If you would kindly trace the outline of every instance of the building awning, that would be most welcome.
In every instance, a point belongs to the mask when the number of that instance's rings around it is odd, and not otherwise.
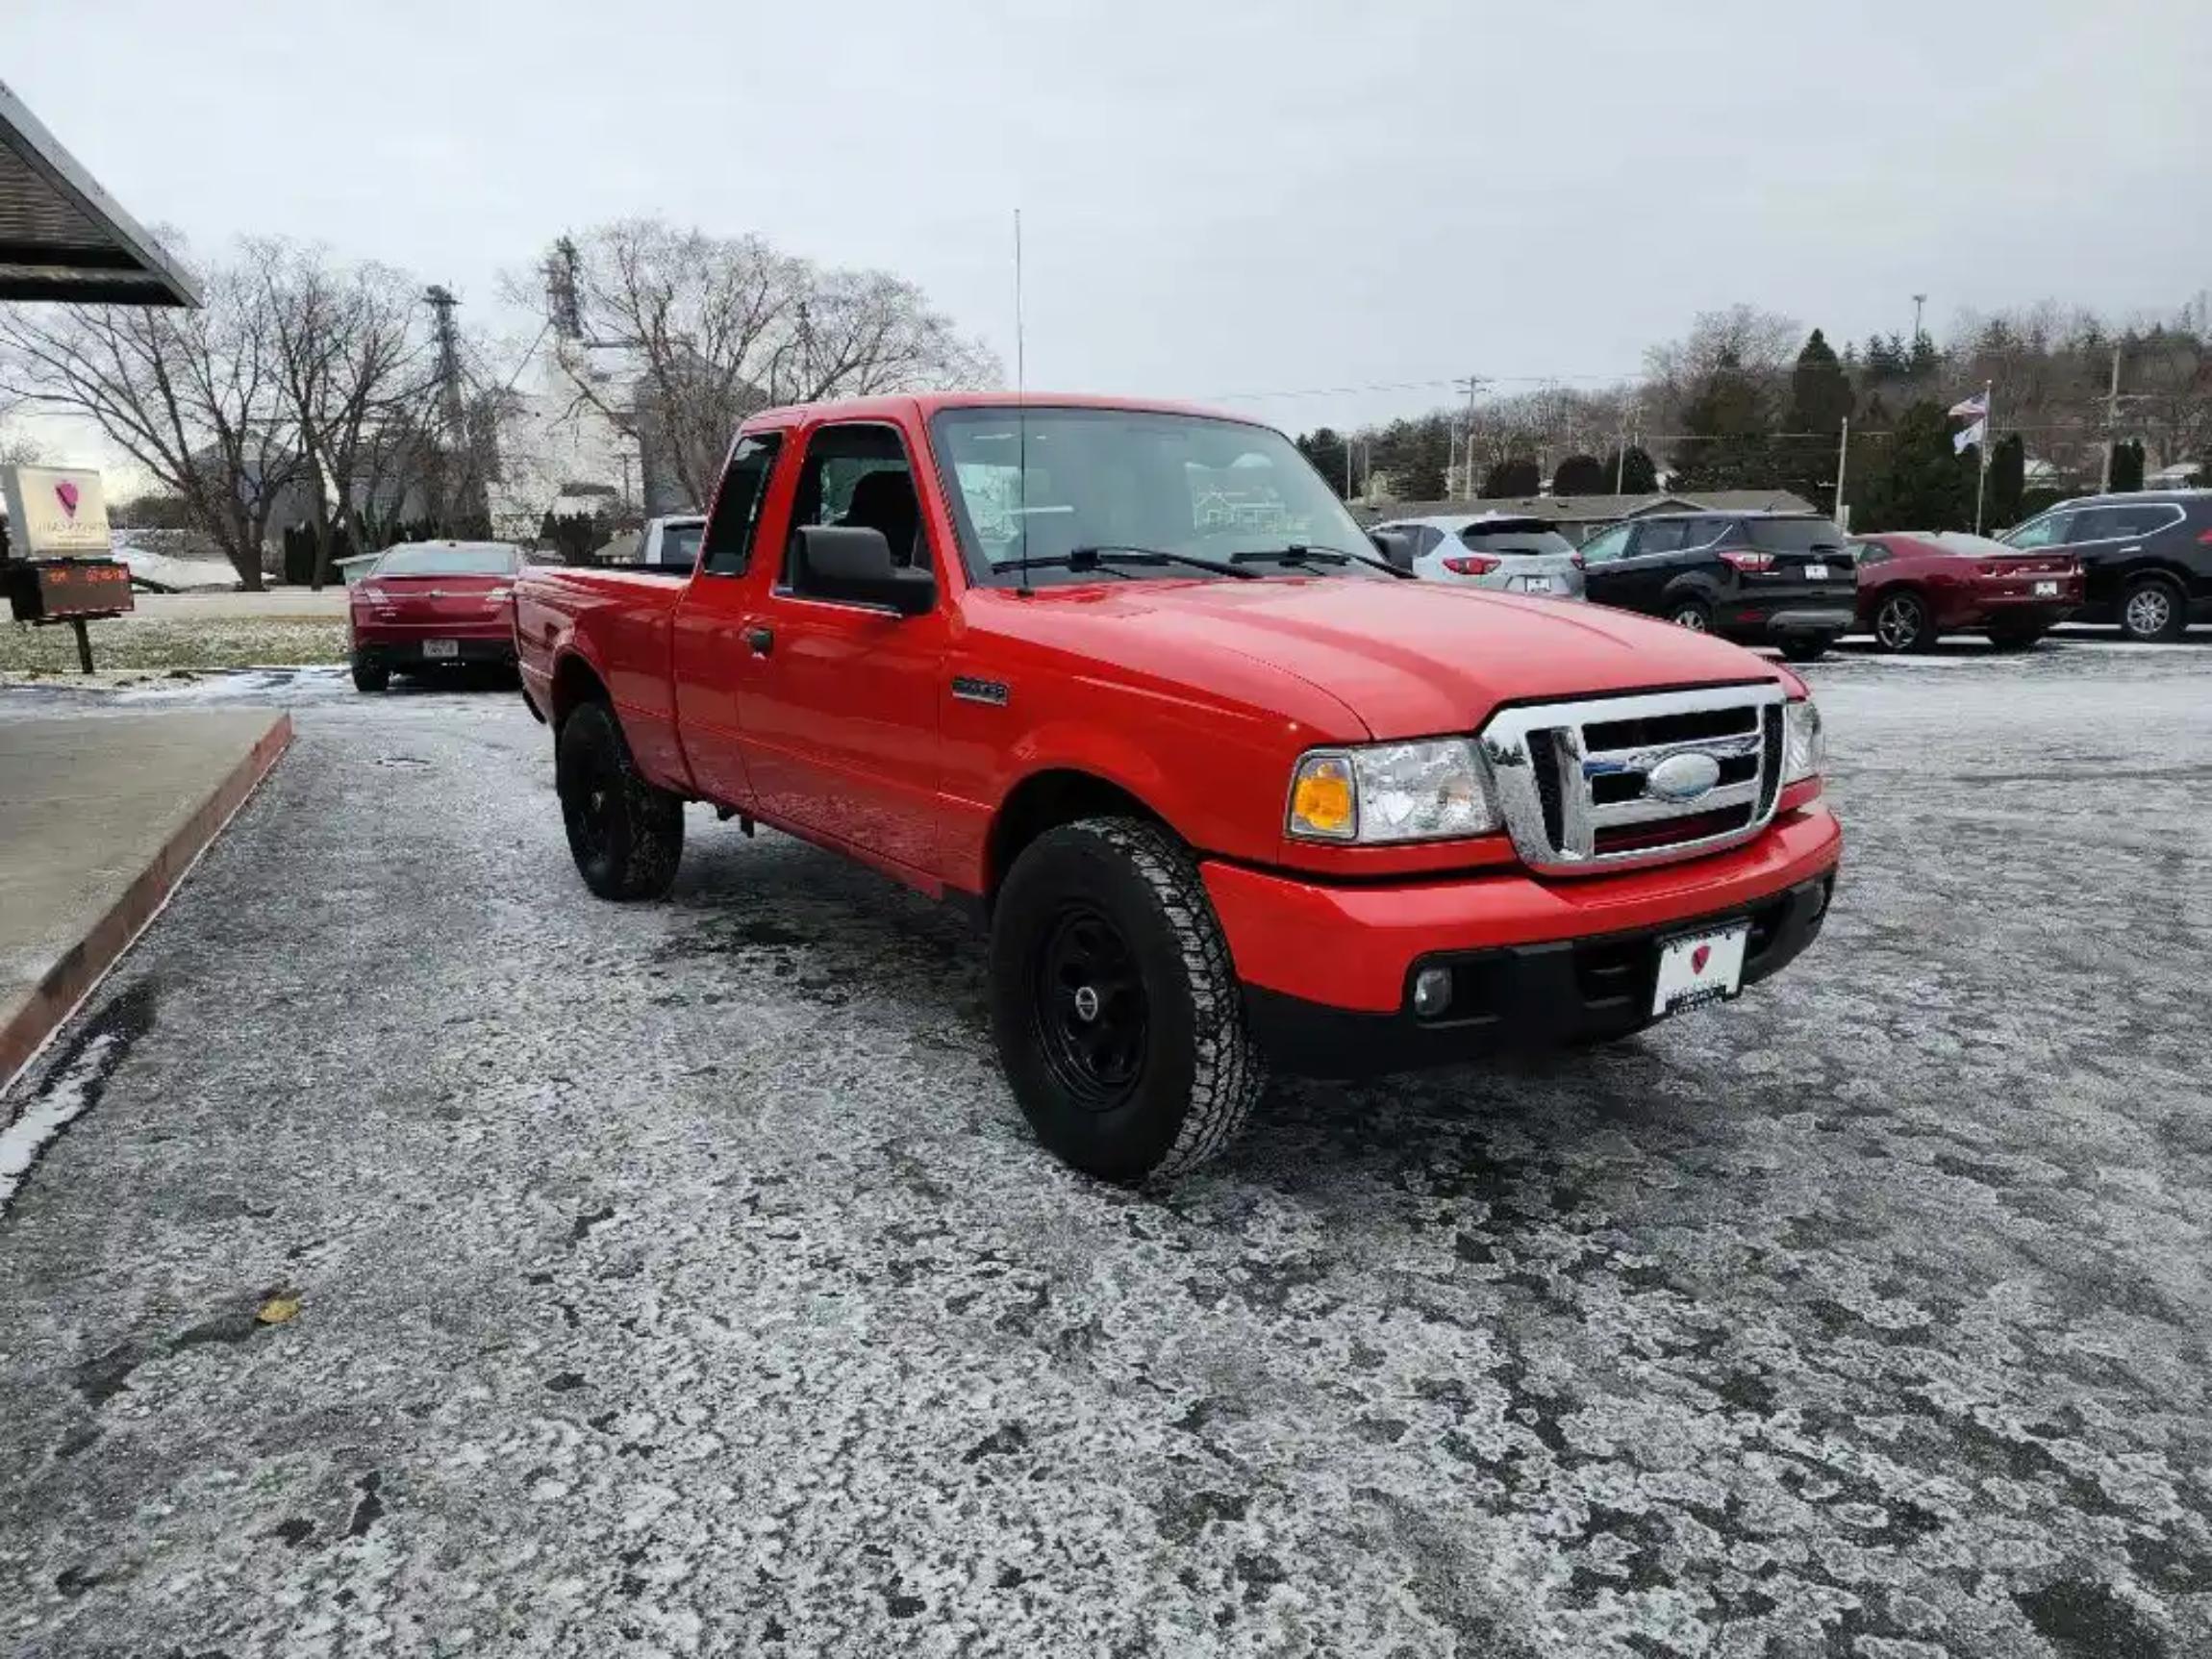
[[[201,297],[197,284],[117,205],[6,87],[0,82],[0,301],[58,301],[196,307]]]

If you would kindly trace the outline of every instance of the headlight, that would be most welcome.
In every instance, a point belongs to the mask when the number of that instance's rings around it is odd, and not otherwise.
[[[1381,843],[1460,838],[1491,832],[1499,825],[1473,744],[1463,738],[1320,751],[1302,757],[1293,777],[1287,829],[1295,838],[1344,842]]]
[[[1815,705],[1807,698],[1785,703],[1785,735],[1784,784],[1792,784],[1821,775],[1824,768],[1825,749],[1821,717]]]

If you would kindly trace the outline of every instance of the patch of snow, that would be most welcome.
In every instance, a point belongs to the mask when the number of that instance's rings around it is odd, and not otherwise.
[[[10,1202],[45,1148],[92,1102],[107,1050],[119,1039],[111,1032],[92,1039],[64,1072],[54,1078],[14,1121],[0,1131],[0,1216],[4,1216]]]
[[[239,586],[237,574],[227,563],[184,559],[125,544],[113,547],[112,556],[128,567],[134,578],[171,591],[235,591]]]

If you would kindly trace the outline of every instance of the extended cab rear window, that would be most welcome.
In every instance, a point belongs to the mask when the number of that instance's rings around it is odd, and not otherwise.
[[[781,433],[766,432],[741,437],[723,477],[705,534],[705,556],[699,566],[701,574],[736,576],[746,571],[766,487],[781,446]]]
[[[1799,553],[1817,551],[1841,553],[1846,551],[1846,537],[1839,527],[1827,519],[1805,517],[1801,518],[1747,518],[1742,521],[1746,540],[1751,546],[1765,551]]]

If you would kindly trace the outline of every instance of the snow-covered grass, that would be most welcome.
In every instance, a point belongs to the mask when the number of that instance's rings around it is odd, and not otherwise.
[[[95,665],[102,669],[233,668],[263,665],[300,665],[344,662],[346,655],[346,626],[342,619],[324,616],[196,616],[179,619],[141,617],[95,621],[89,625]],[[65,627],[0,626],[0,672],[26,677],[74,676],[78,668],[73,632]]]

